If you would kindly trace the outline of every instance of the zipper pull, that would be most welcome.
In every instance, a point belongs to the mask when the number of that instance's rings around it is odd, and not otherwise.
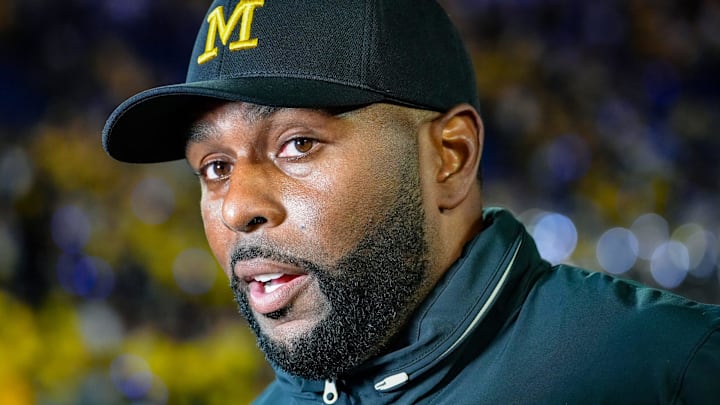
[[[325,379],[325,386],[323,396],[323,400],[325,404],[334,404],[338,399],[338,394],[335,382],[335,379]]]
[[[406,383],[409,379],[409,375],[404,372],[392,375],[375,384],[374,388],[378,391],[385,391],[389,390]]]

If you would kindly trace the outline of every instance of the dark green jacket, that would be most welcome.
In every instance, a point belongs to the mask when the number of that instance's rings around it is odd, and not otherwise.
[[[599,273],[589,272],[567,266],[552,267],[540,258],[534,243],[521,224],[506,211],[490,208],[484,212],[486,227],[466,248],[463,254],[423,304],[404,332],[401,349],[371,360],[331,384],[321,381],[306,381],[278,371],[276,380],[256,402],[266,404],[322,403],[323,390],[335,388],[339,396],[337,404],[427,403],[438,404],[586,404],[590,403],[637,404],[720,404],[720,307],[696,303],[672,294]]]

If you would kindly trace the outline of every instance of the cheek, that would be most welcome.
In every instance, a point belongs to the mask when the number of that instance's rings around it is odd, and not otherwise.
[[[215,257],[228,277],[230,276],[229,261],[228,255],[229,249],[228,245],[232,240],[227,233],[229,231],[224,225],[220,217],[222,204],[222,200],[210,200],[204,193],[200,203],[202,221],[207,241]]]
[[[311,237],[335,259],[347,253],[382,219],[385,212],[393,203],[397,195],[397,178],[391,167],[386,166],[381,171],[378,165],[360,165],[356,162],[337,167],[324,172],[329,173],[322,182],[324,186],[315,190],[314,196],[303,202],[302,218],[309,219],[313,226]]]

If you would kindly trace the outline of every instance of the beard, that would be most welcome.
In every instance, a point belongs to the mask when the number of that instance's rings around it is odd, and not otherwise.
[[[382,353],[392,339],[406,322],[427,291],[428,275],[427,244],[425,236],[424,215],[418,173],[402,180],[393,203],[375,224],[350,251],[330,266],[287,255],[269,246],[238,247],[232,254],[232,262],[257,258],[265,258],[296,265],[315,279],[327,303],[326,315],[307,333],[284,343],[273,340],[264,333],[249,305],[246,286],[233,274],[231,280],[231,287],[240,311],[257,337],[258,345],[273,366],[293,375],[309,379],[334,378],[358,366],[370,358]],[[263,316],[281,320],[293,307],[289,307]]]

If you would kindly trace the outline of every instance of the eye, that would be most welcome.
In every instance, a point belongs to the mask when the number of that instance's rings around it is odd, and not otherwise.
[[[299,157],[304,155],[311,151],[318,141],[310,138],[300,137],[292,139],[284,144],[282,146],[277,156],[283,158],[288,158]]]
[[[211,181],[216,180],[220,180],[229,177],[232,171],[233,167],[231,163],[219,160],[217,160],[208,163],[201,167],[197,174],[206,180]]]

